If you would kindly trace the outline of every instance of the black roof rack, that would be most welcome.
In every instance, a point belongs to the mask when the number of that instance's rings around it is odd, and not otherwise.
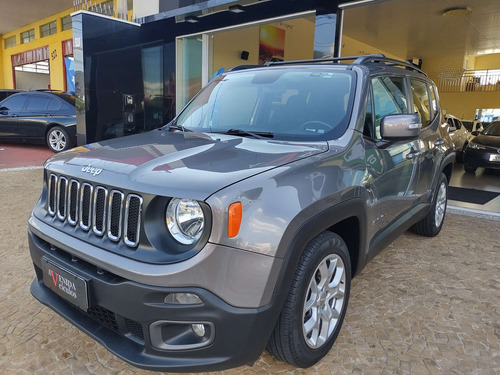
[[[382,63],[389,66],[398,66],[421,73],[427,76],[428,75],[412,63],[389,58],[382,54],[372,54],[370,55],[351,56],[343,57],[337,57],[317,59],[298,60],[290,61],[268,62],[263,65],[266,66],[279,66],[284,65],[307,64],[327,63],[329,62],[333,63],[338,62],[353,60],[353,65],[362,65]],[[255,68],[264,67],[261,65],[240,65],[227,70],[230,71],[234,71]]]
[[[427,74],[412,63],[389,58],[382,54],[373,54],[371,55],[367,55],[358,57],[353,63],[360,65],[372,63],[384,63],[390,66],[399,66],[404,67],[410,70],[416,71],[427,76]]]
[[[241,65],[235,66],[229,69],[228,72],[236,71],[241,70],[256,68],[264,67],[261,65],[252,65],[246,64],[248,65]]]

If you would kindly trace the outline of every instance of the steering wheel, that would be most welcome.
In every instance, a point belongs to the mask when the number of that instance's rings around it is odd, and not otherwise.
[[[317,120],[311,120],[304,123],[300,126],[300,128],[306,131],[311,131],[317,133],[319,133],[320,128],[318,127],[313,127],[313,129],[308,128],[306,128],[312,124],[315,124],[320,125],[321,128],[326,128],[326,132],[333,129],[334,128],[330,125],[324,122]]]

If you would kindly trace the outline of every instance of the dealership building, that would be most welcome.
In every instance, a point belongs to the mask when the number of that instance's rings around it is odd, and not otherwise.
[[[40,6],[21,0],[1,15],[0,88],[45,89],[76,91],[78,119],[77,131],[79,144],[150,130],[167,123],[211,77],[238,65],[256,65],[270,61],[293,60],[378,53],[417,64],[434,80],[439,89],[442,107],[448,113],[466,121],[480,117],[489,121],[497,115],[500,100],[500,36],[496,22],[500,13],[500,4],[486,0],[476,0],[468,5],[447,1],[422,0],[417,2],[409,0],[374,1],[284,0],[188,0],[112,1],[58,0]]]

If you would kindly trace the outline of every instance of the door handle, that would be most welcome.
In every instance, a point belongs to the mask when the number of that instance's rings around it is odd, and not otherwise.
[[[408,160],[412,160],[418,157],[418,155],[422,152],[418,151],[417,151],[413,149],[412,148],[411,152],[409,152],[406,156],[406,157]]]
[[[440,138],[438,138],[434,143],[435,146],[440,146],[444,144],[444,140]]]

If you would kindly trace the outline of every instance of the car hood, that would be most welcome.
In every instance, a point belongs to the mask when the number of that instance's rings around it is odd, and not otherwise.
[[[479,135],[472,139],[472,142],[486,146],[499,148],[500,146],[500,136],[484,135]]]
[[[325,142],[303,143],[256,139],[211,133],[185,132],[172,132],[160,130],[86,145],[55,155],[46,162],[45,167],[49,170],[79,179],[146,193],[203,200],[215,192],[231,184],[270,169],[327,151],[329,145]]]

